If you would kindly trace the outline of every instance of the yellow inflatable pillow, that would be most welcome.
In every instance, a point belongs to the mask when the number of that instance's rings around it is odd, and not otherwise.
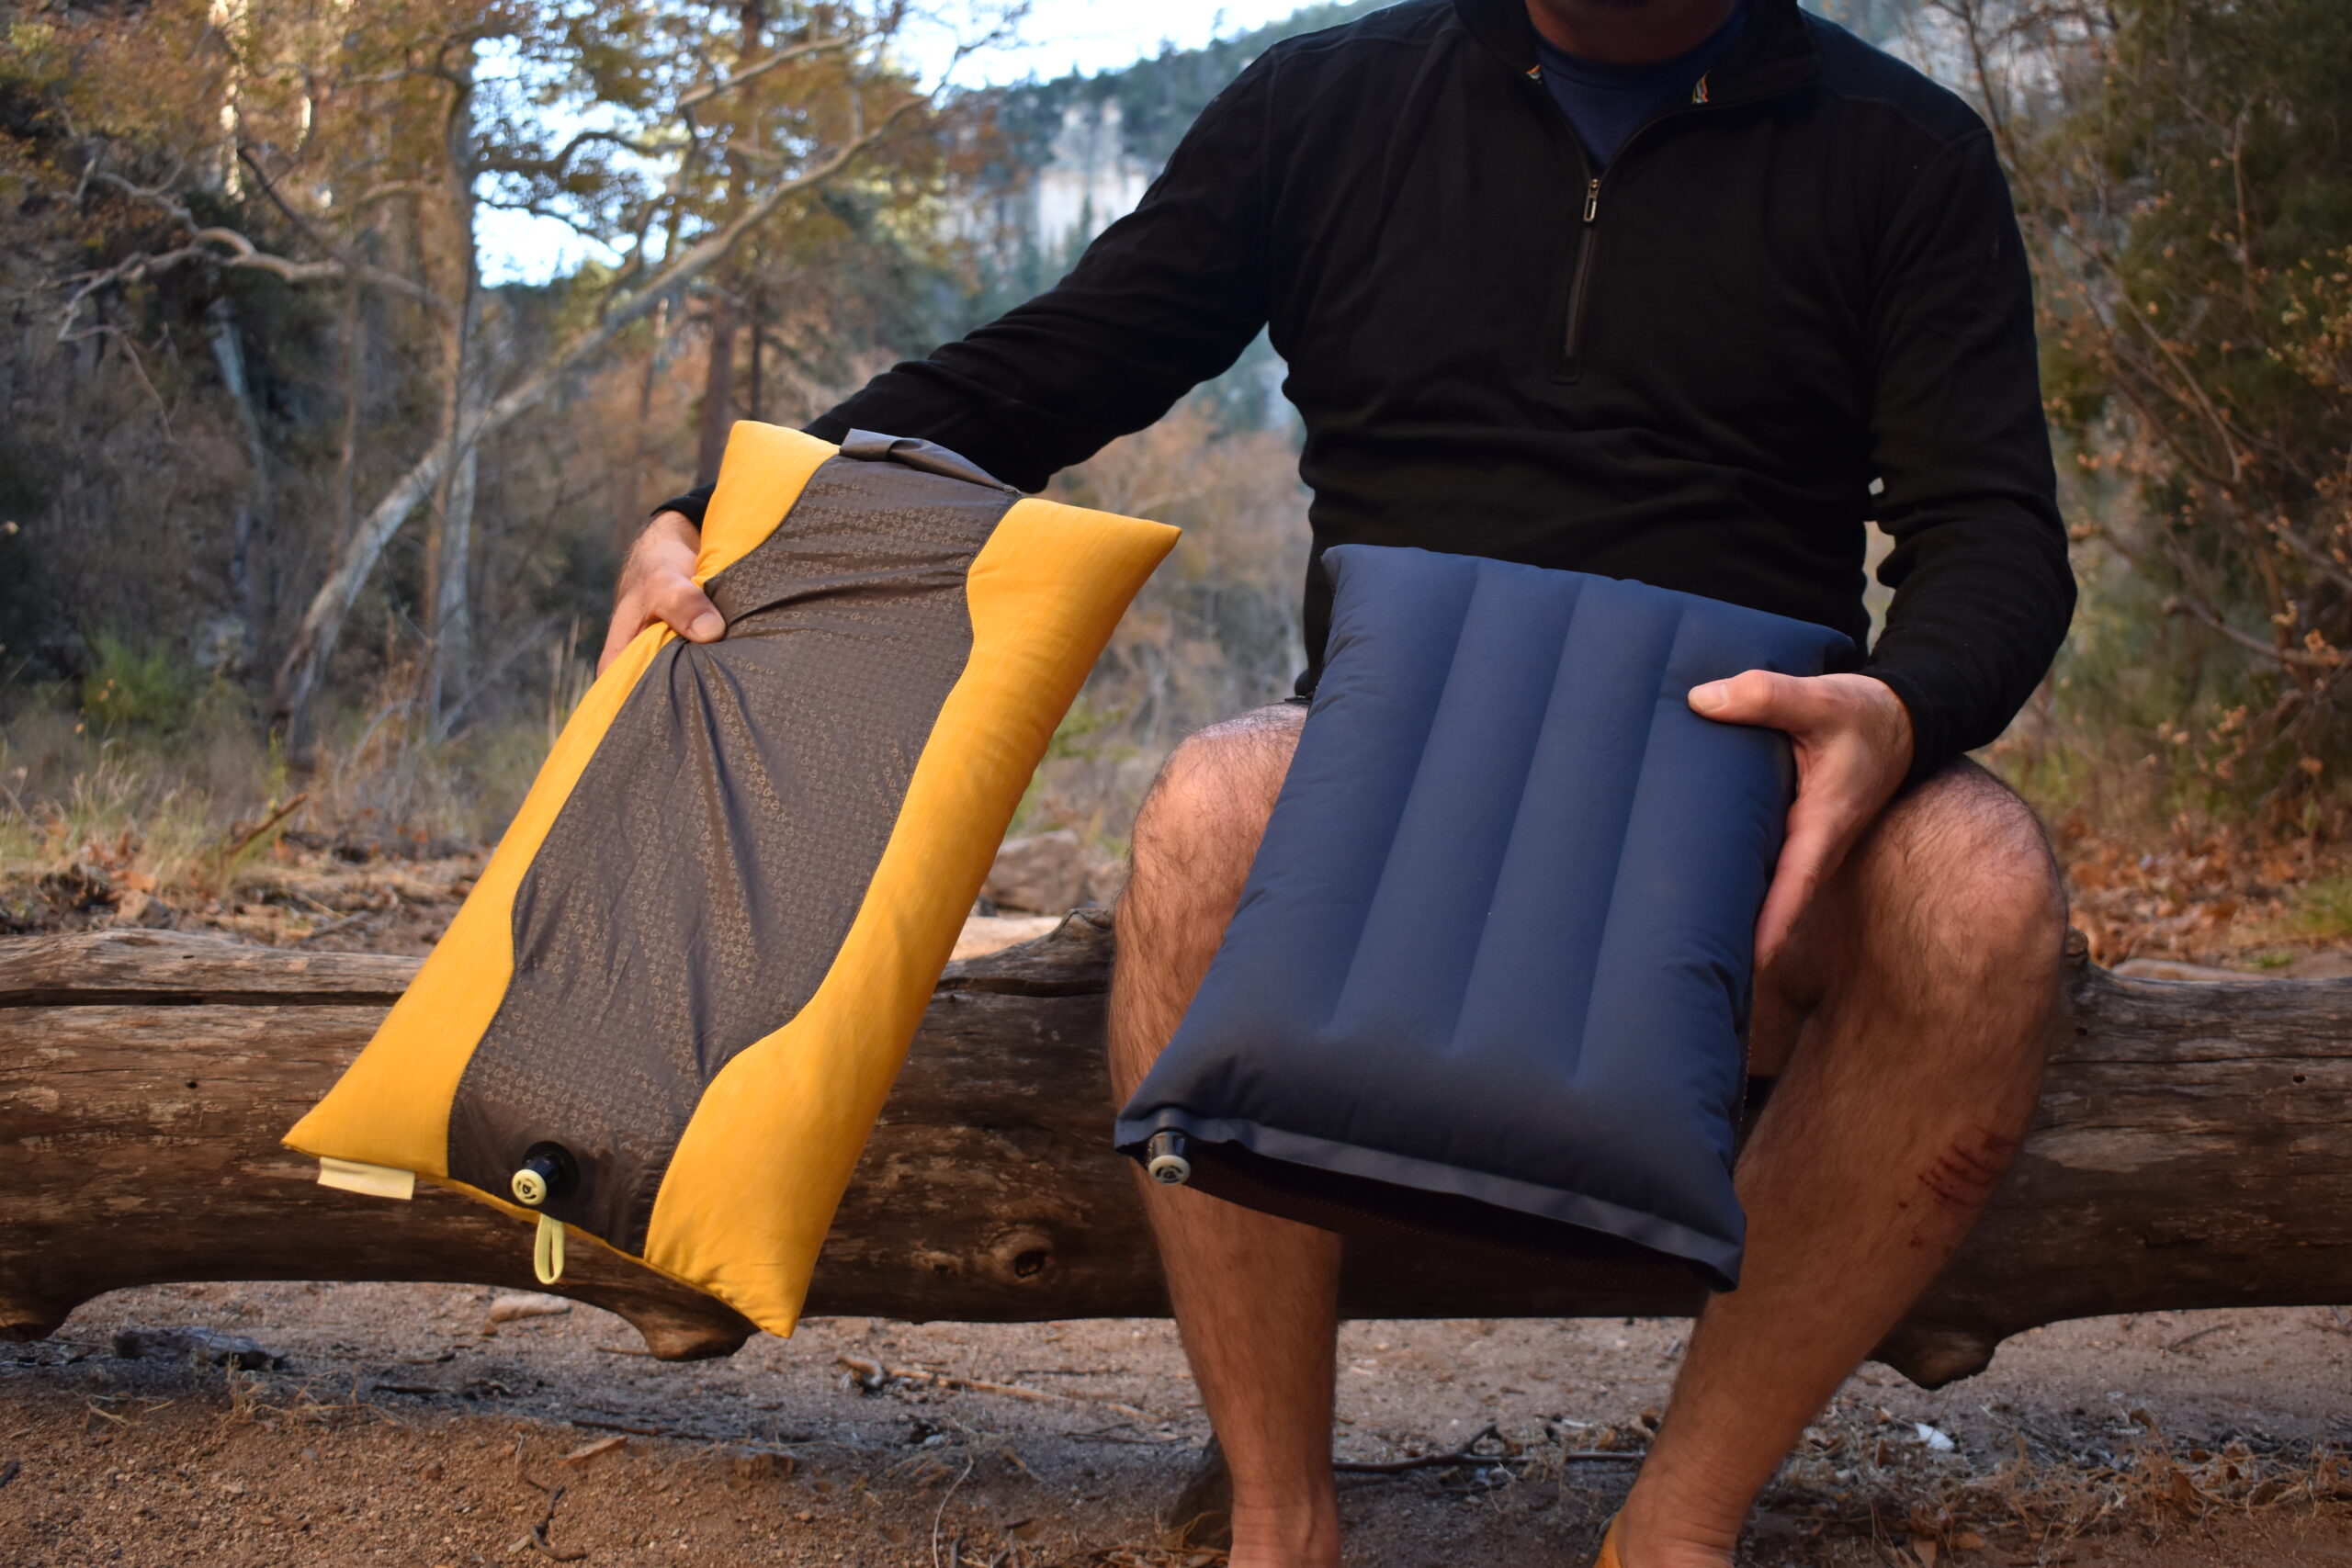
[[[542,1277],[557,1272],[566,1230],[576,1230],[724,1301],[777,1335],[794,1329],[823,1236],[1007,824],[1053,732],[1126,605],[1177,538],[1175,528],[1022,497],[953,454],[922,442],[854,432],[841,446],[746,422],[735,426],[705,523],[697,575],[729,623],[721,641],[699,646],[649,627],[594,685],[567,726],[474,891],[370,1044],[286,1142],[322,1160],[322,1181],[398,1197],[421,1176],[539,1222]]]

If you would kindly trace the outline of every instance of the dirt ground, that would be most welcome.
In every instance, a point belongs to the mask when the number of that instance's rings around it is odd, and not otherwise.
[[[1213,1553],[1167,1546],[1157,1516],[1182,1489],[1207,1433],[1170,1325],[1156,1320],[989,1326],[825,1320],[715,1362],[670,1366],[649,1359],[624,1322],[584,1305],[492,1323],[493,1303],[563,1307],[468,1286],[282,1285],[158,1286],[90,1303],[51,1341],[0,1349],[0,1562],[28,1568],[88,1564],[462,1564],[555,1560],[610,1564],[926,1565],[987,1568],[1216,1562]],[[2101,1563],[2117,1568],[2206,1568],[2250,1562],[2352,1564],[2352,1314],[2304,1310],[2146,1315],[2057,1325],[2012,1339],[1984,1375],[1928,1393],[1872,1365],[1848,1386],[1765,1500],[1745,1556],[1758,1564]],[[1492,1459],[1341,1478],[1351,1565],[1584,1564],[1624,1487],[1668,1378],[1686,1325],[1672,1321],[1364,1323],[1344,1330],[1338,1453],[1351,1461],[1476,1450]],[[206,1364],[186,1349],[131,1357],[125,1330],[194,1325],[248,1338],[283,1363],[251,1371]],[[874,1365],[1023,1390],[1029,1396],[873,1374]]]

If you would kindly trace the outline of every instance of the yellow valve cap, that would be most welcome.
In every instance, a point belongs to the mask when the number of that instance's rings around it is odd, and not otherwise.
[[[569,1153],[560,1145],[544,1141],[526,1150],[522,1163],[510,1179],[510,1190],[519,1202],[536,1209],[550,1199],[569,1192],[575,1184],[577,1168]]]

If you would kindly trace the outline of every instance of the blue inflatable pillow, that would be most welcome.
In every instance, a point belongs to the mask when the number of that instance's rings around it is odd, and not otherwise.
[[[1736,1284],[1745,1226],[1731,1172],[1743,1099],[1754,925],[1779,850],[1793,775],[1783,735],[1701,719],[1685,701],[1692,686],[1754,668],[1807,676],[1851,663],[1851,639],[1818,626],[1632,581],[1406,548],[1342,545],[1324,556],[1336,596],[1327,666],[1234,921],[1182,1026],[1116,1122],[1116,1142],[1157,1176],[1344,1232],[1415,1233],[1567,1259],[1681,1265],[1718,1290]]]

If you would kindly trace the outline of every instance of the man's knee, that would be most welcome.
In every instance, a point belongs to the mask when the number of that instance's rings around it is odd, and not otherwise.
[[[1929,974],[1970,984],[1995,978],[2016,986],[2054,986],[2063,959],[2066,910],[2063,880],[2045,833],[2030,807],[2004,784],[1975,764],[1962,761],[1896,801],[1866,842],[1859,912],[1884,956],[1911,962]]]
[[[1114,1092],[1122,1098],[1133,1089],[1172,1032],[1206,970],[1232,915],[1290,761],[1300,720],[1295,713],[1260,710],[1188,737],[1167,760],[1139,811],[1133,837],[1133,872],[1119,899],[1115,915],[1120,939],[1112,990],[1111,1065]]]
[[[1163,764],[1137,815],[1133,840],[1134,874],[1127,897],[1137,904],[1214,902],[1238,897],[1295,750],[1299,720],[1286,711],[1261,709],[1198,731],[1181,743]]]

